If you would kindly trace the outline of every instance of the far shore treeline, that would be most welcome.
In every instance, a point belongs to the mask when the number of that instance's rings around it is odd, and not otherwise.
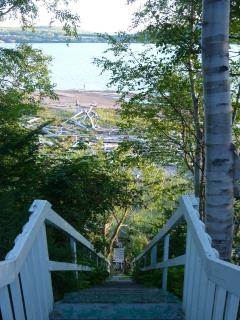
[[[86,32],[79,31],[77,37],[66,36],[63,30],[59,28],[43,26],[44,27],[37,27],[33,30],[24,30],[20,28],[6,27],[0,27],[0,42],[7,43],[63,43],[67,42],[76,43],[104,43],[108,42],[107,38],[102,35],[96,33]],[[146,37],[141,33],[137,33],[133,34],[129,34],[128,36],[131,42],[136,43],[146,42]],[[116,34],[111,36],[118,40],[122,35]]]

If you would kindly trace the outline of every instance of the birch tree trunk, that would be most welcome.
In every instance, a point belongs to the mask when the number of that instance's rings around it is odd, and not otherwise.
[[[231,149],[232,145],[232,115],[230,93],[229,68],[229,26],[230,0],[203,0],[202,50],[202,58],[204,89],[205,119],[206,171],[206,202],[205,207],[207,231],[213,239],[213,245],[219,252],[221,258],[225,260],[229,260],[231,256],[233,224],[233,154]]]

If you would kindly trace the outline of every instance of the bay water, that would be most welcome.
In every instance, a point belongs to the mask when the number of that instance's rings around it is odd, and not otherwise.
[[[102,56],[106,56],[112,60],[115,60],[112,52],[104,53],[107,48],[109,48],[108,44],[104,43],[74,43],[67,45],[64,43],[32,43],[33,48],[37,48],[42,50],[44,54],[49,55],[53,58],[53,60],[50,66],[51,74],[51,80],[56,86],[55,88],[59,90],[69,90],[73,89],[80,90],[115,90],[115,87],[106,87],[110,79],[110,73],[108,72],[101,73],[101,68],[97,67],[93,62],[94,58],[101,58]],[[231,45],[231,49],[230,54],[235,60],[239,59],[239,55],[240,47],[236,45]],[[131,44],[131,49],[135,52],[140,52],[144,50],[144,45],[139,43],[135,44]],[[0,43],[0,47],[12,48],[17,45],[14,43]],[[154,46],[150,47],[156,52]]]
[[[73,89],[80,90],[84,89],[87,90],[114,90],[114,87],[107,87],[110,77],[110,73],[106,72],[101,75],[101,68],[97,67],[93,62],[94,57],[99,58],[106,54],[103,53],[109,46],[105,43],[75,43],[67,45],[64,43],[32,43],[33,48],[37,48],[42,50],[44,54],[52,56],[53,60],[50,66],[51,74],[51,80],[56,86],[55,88],[59,90],[69,90]],[[132,48],[137,51],[141,51],[144,45],[140,44],[131,44]],[[1,43],[0,47],[12,48],[17,45],[13,43]],[[106,55],[110,58],[114,58],[111,52]]]

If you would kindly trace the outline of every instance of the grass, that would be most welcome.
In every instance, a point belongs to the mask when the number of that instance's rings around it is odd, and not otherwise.
[[[117,122],[120,120],[120,116],[117,111],[117,110],[112,109],[98,108],[97,111],[96,111],[100,118],[99,123],[100,127],[101,126],[111,127],[116,126]]]
[[[66,120],[72,116],[73,116],[73,113],[69,111],[62,110],[55,108],[49,108],[43,107],[39,110],[38,115],[41,118],[45,121],[49,121],[53,120],[54,124],[59,124]]]

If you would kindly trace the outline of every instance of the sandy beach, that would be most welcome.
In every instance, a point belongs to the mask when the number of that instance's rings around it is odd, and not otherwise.
[[[61,109],[67,111],[74,111],[78,105],[83,106],[89,106],[94,105],[95,108],[100,108],[115,109],[119,108],[117,101],[119,97],[117,93],[113,91],[98,91],[76,90],[57,90],[56,93],[58,96],[59,100],[44,99],[42,105],[50,108],[54,108]]]

